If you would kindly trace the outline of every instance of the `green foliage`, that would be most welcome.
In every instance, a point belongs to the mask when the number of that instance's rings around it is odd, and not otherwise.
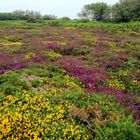
[[[80,50],[78,47],[76,47],[72,50],[70,54],[76,56],[84,55],[89,54],[92,50],[92,48],[87,46],[82,46]]]
[[[62,56],[62,55],[56,52],[52,51],[46,52],[48,51],[44,51],[43,50],[42,55],[53,60],[54,59]]]
[[[80,140],[87,139],[104,140],[140,140],[139,127],[134,121],[134,117],[128,114],[133,114],[133,111],[138,117],[137,110],[130,111],[129,108],[139,105],[140,99],[138,94],[140,90],[139,71],[140,66],[139,63],[139,38],[140,23],[136,22],[115,24],[111,23],[106,23],[84,20],[61,20],[54,20],[46,21],[43,23],[29,23],[25,21],[0,21],[2,37],[0,43],[4,41],[12,42],[16,42],[22,39],[23,45],[21,46],[0,47],[2,51],[0,57],[2,58],[0,61],[2,68],[0,78],[0,135],[0,139],[50,139],[73,139]],[[73,77],[68,76],[69,71],[52,65],[52,59],[54,65],[58,65],[60,55],[60,62],[65,64],[65,67],[73,71],[75,67],[79,68],[73,72],[80,74],[85,73],[81,78],[86,78],[90,80],[93,76],[87,75],[88,71],[82,71],[85,69],[93,66],[96,72],[99,68],[103,68],[106,72],[106,78],[96,91],[94,90],[94,85],[90,84],[88,85],[93,87],[90,94],[85,93],[85,87],[77,76]],[[61,49],[50,51],[51,44],[57,47],[62,46],[66,50],[72,46],[71,51],[68,51],[68,54],[63,54]],[[104,90],[105,87],[110,92],[115,92],[124,106],[121,106],[114,96],[114,94],[110,94],[98,93]],[[116,67],[106,68],[106,64],[103,62],[112,62],[112,59],[122,65]],[[59,27],[46,28],[51,21],[60,21]],[[23,32],[23,37],[15,35],[19,31]],[[13,32],[9,32],[9,28],[13,28]],[[101,77],[97,73],[97,79]],[[129,107],[127,101],[131,101]],[[136,98],[133,100],[128,96]],[[11,36],[9,35],[14,32],[15,34]],[[74,64],[73,68],[69,63]],[[95,82],[96,82],[96,74],[95,76]],[[136,56],[136,51],[138,55]]]
[[[31,32],[32,36],[37,36],[38,35],[38,31],[34,29],[32,29]]]
[[[66,21],[58,20],[56,21],[60,21],[61,24],[59,24],[61,28],[62,27],[73,27],[87,29],[91,30],[91,28],[94,29],[103,29],[108,31],[109,32],[126,31],[126,32],[131,31],[139,31],[140,29],[140,22],[136,22],[122,23],[112,23],[110,22],[106,23],[94,21],[84,20],[76,20]]]
[[[135,70],[135,73],[131,73],[133,70],[134,72],[135,66],[136,68],[135,62],[137,62],[133,59],[131,57],[128,61],[128,62],[125,63],[122,68],[116,69],[112,69],[108,70],[110,71],[110,80],[108,82],[109,87],[112,87],[120,90],[123,91],[130,93],[137,94],[140,90],[140,84],[138,80],[134,79],[134,74],[138,75],[137,74]]]
[[[11,138],[11,136],[21,138],[30,138],[28,137],[45,139],[46,138],[54,139],[59,138],[81,139],[112,140],[110,139],[119,140],[132,139],[138,140],[140,136],[138,132],[138,126],[133,121],[131,116],[126,115],[124,109],[117,103],[112,95],[98,94],[85,94],[78,80],[72,77],[67,76],[65,70],[52,66],[51,65],[47,67],[41,64],[31,65],[30,68],[7,73],[0,76],[0,118],[1,124],[0,124],[2,136],[3,137]],[[23,132],[21,136],[19,130]]]
[[[119,2],[112,6],[109,6],[105,3],[95,3],[84,5],[83,9],[82,9],[81,13],[77,14],[80,15],[78,16],[84,19],[94,19],[98,21],[106,21],[121,22],[138,21],[140,20],[140,14],[139,10],[140,8],[140,4],[139,0],[120,0]]]
[[[32,80],[31,82],[32,86],[36,88],[37,87],[39,87],[40,83],[38,80]]]
[[[24,89],[24,88],[26,84],[24,80],[22,80],[16,76],[16,73],[12,72],[8,74],[0,77],[3,77],[1,78],[0,79],[1,79],[0,82],[1,82],[0,87],[0,92],[1,92],[5,95],[13,95],[17,93],[15,92],[18,92]]]
[[[124,22],[135,21],[139,21],[140,19],[140,11],[139,13],[140,5],[139,0],[120,0],[120,2],[116,4],[112,7],[112,15],[113,21],[118,22]]]
[[[101,125],[96,128],[95,133],[96,131],[96,136],[95,140],[139,140],[140,138],[140,136],[137,130],[140,128],[134,123],[133,124],[130,120],[132,119],[130,117],[126,118],[127,117],[122,117],[122,118],[119,122],[114,120],[110,120],[106,125]]]
[[[109,7],[106,3],[102,3],[98,2],[100,3],[94,3],[86,5],[84,5],[84,6],[81,13],[77,14],[79,15],[79,17],[86,19],[94,19],[98,21],[104,21],[108,19],[109,15]]]
[[[21,10],[17,10],[11,13],[0,13],[0,19],[3,20],[28,20],[29,21],[34,20],[41,19],[42,16],[41,16],[40,12],[35,11],[31,11],[27,10],[25,11]]]
[[[56,16],[54,15],[44,15],[43,18],[45,20],[52,20],[56,19]]]
[[[136,60],[133,58],[129,58],[127,62],[126,61],[125,66],[127,69],[131,69],[135,67]]]
[[[66,16],[67,17],[62,17],[61,20],[69,20],[67,21],[72,20],[70,18]]]
[[[89,29],[89,31],[92,27],[94,29],[98,28],[106,30],[109,32],[113,32],[111,31],[118,32],[116,31],[120,32],[124,31],[129,32],[135,31],[136,32],[140,31],[140,22],[136,22],[122,23],[106,23],[94,21],[84,20],[61,20],[56,19],[58,20],[51,20],[42,22],[32,23],[28,23],[27,21],[23,20],[14,20],[0,21],[0,25],[3,26],[7,26],[11,28],[18,28],[27,29],[31,29],[35,30],[33,28],[48,26],[54,26],[55,28],[55,24],[56,22],[56,27],[61,27],[74,28],[78,28]],[[136,48],[132,48],[135,49],[134,53],[132,52],[134,56],[136,53],[139,58],[139,52],[138,54],[139,46],[136,46]],[[34,35],[34,30],[33,33]],[[129,48],[132,49],[131,47]],[[130,54],[130,51],[129,52]]]
[[[13,15],[11,14],[13,13],[0,13],[0,20],[11,20],[15,19]]]
[[[134,81],[130,81],[128,88],[128,91],[131,93],[138,93],[139,90],[140,92],[140,83],[136,80],[132,80]]]
[[[11,36],[4,38],[8,41],[13,42],[17,42],[23,39],[22,38],[21,36]]]
[[[49,26],[56,26],[56,27],[60,25],[60,21],[58,20],[51,20],[47,22]]]

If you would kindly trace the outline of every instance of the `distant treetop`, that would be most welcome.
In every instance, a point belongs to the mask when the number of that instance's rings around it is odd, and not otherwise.
[[[78,13],[78,15],[81,19],[85,19],[101,21],[106,21],[121,22],[138,21],[140,21],[140,0],[120,0],[119,2],[112,6],[110,6],[105,3],[99,3],[101,2],[95,3],[84,5],[80,13]]]

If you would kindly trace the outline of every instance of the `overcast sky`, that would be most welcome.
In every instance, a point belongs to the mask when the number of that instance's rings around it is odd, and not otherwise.
[[[16,10],[22,9],[23,10],[33,10],[40,11],[42,15],[43,14],[53,14],[57,16],[58,17],[62,17],[67,16],[71,18],[75,18],[77,17],[77,13],[81,11],[81,7],[82,8],[84,4],[88,4],[98,2],[105,2],[109,4],[110,5],[114,4],[119,1],[117,0],[0,0],[0,12],[10,12]]]

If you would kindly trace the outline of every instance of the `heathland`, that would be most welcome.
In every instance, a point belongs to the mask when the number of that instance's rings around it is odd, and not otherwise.
[[[5,140],[26,140],[31,139],[38,140],[43,139],[58,140],[85,140],[140,140],[140,53],[140,22],[121,23],[117,24],[82,20],[68,20],[62,20],[38,21],[33,23],[29,21],[20,20],[8,21],[0,21],[0,139]]]

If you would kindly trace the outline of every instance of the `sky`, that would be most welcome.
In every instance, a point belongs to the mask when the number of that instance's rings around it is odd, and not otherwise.
[[[112,5],[118,2],[118,0],[0,0],[0,12],[10,12],[16,10],[31,10],[40,11],[42,15],[46,14],[50,14],[54,15],[58,17],[62,17],[66,16],[72,18],[77,18],[77,12],[78,14],[81,10],[83,6],[83,5],[93,3],[100,2],[104,2],[110,5]]]

